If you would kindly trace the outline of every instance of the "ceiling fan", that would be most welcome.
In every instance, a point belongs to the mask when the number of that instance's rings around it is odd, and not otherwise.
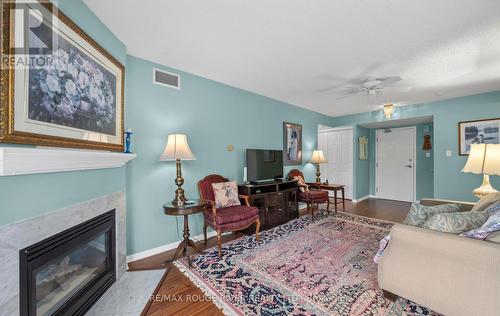
[[[360,94],[366,94],[368,97],[380,95],[384,91],[398,92],[401,91],[408,91],[408,87],[392,87],[391,85],[403,79],[399,76],[392,76],[390,77],[386,77],[368,78],[361,82],[361,84],[357,86],[345,86],[339,90],[345,91],[343,95],[337,98],[337,100],[343,99],[349,97]]]

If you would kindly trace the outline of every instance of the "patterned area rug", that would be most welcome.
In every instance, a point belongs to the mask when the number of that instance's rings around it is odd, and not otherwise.
[[[199,287],[228,315],[438,315],[405,299],[398,299],[395,303],[385,299],[377,285],[377,267],[372,260],[378,248],[378,243],[390,230],[392,223],[341,213],[329,216],[323,211],[312,217],[306,216],[262,233],[259,243],[251,236],[238,239],[223,245],[223,257],[219,260],[216,247],[206,250],[204,254],[192,256],[193,267],[189,270],[186,258],[176,261],[175,265]]]

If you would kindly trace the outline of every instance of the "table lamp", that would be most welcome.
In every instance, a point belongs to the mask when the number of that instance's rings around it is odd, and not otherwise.
[[[188,143],[187,138],[185,134],[170,134],[168,136],[167,143],[165,147],[164,151],[160,157],[159,161],[176,161],[176,176],[175,183],[177,186],[175,193],[175,197],[171,203],[176,204],[179,206],[183,206],[187,200],[184,194],[184,190],[182,187],[184,180],[182,177],[181,164],[181,160],[196,160],[196,158],[190,149]]]
[[[321,184],[320,173],[320,164],[322,163],[326,163],[327,161],[323,154],[322,150],[314,150],[311,158],[310,162],[317,165],[316,178],[316,182],[317,184]]]
[[[490,185],[489,175],[500,175],[500,144],[471,144],[470,153],[467,162],[462,171],[463,172],[478,174],[483,174],[483,181],[481,186],[473,190],[473,194],[477,197],[481,198],[491,193],[498,192]]]

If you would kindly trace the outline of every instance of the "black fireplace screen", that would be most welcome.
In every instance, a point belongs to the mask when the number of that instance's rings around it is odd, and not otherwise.
[[[20,251],[20,264],[21,296],[20,307],[21,315],[80,315],[85,313],[102,294],[115,281],[115,211],[113,210],[38,243]]]

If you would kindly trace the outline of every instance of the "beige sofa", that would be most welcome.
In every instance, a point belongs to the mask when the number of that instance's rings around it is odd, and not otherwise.
[[[486,241],[471,239],[452,234],[438,232],[416,227],[400,224],[396,224],[391,231],[391,239],[379,262],[378,269],[378,279],[379,285],[383,290],[408,299],[445,315],[460,316],[475,316],[500,315],[500,234],[498,233]],[[451,201],[433,200],[428,199],[420,201],[424,205],[432,205],[446,203]],[[475,204],[461,202],[461,211],[469,211]]]

